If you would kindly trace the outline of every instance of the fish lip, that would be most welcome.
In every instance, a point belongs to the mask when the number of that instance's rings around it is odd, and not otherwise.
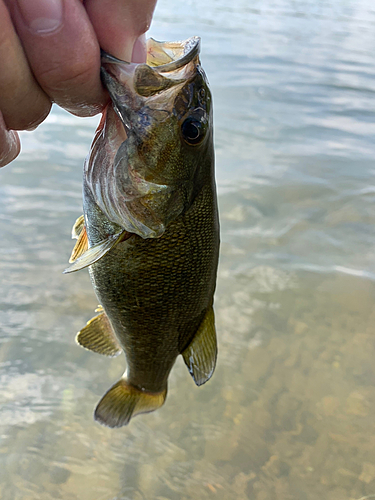
[[[101,65],[108,63],[111,64],[135,66],[142,64],[148,65],[154,70],[161,73],[167,73],[181,68],[190,62],[200,54],[201,38],[197,36],[193,36],[183,41],[168,42],[164,41],[158,41],[153,38],[149,38],[147,42],[149,45],[158,47],[162,50],[173,50],[173,46],[177,50],[179,45],[183,51],[182,55],[168,63],[159,65],[152,65],[147,64],[147,60],[145,63],[134,63],[122,60],[108,53],[101,49]]]
[[[201,38],[197,36],[193,36],[183,41],[170,42],[158,41],[152,38],[149,39],[152,43],[162,48],[162,46],[166,46],[180,45],[183,50],[182,56],[175,59],[168,63],[160,65],[152,66],[153,69],[161,73],[165,73],[177,70],[186,65],[199,55],[200,51],[201,43]]]
[[[122,60],[108,53],[102,49],[100,49],[101,63],[102,64],[106,63],[119,64],[130,64],[129,62]]]

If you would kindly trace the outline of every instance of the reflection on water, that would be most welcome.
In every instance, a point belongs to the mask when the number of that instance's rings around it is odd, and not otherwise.
[[[106,359],[75,346],[74,335],[92,315],[97,304],[86,272],[62,276],[72,245],[70,228],[81,211],[81,168],[98,118],[79,120],[57,109],[35,133],[23,135],[24,152],[17,162],[1,171],[0,196],[0,498],[4,500],[194,500],[200,499],[279,500],[356,500],[375,497],[375,348],[374,325],[375,273],[374,118],[375,64],[373,58],[375,11],[370,0],[293,1],[289,0],[216,2],[187,1],[176,10],[171,0],[160,0],[151,35],[160,39],[177,39],[199,34],[203,39],[203,60],[215,96],[217,165],[222,232],[222,246],[216,302],[219,354],[217,371],[209,384],[196,389],[181,359],[172,371],[167,402],[157,413],[136,417],[127,428],[111,430],[94,423],[91,413],[100,397],[123,372],[123,359]]]

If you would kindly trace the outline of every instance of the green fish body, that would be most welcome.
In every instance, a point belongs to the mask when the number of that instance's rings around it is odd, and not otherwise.
[[[196,384],[201,385],[211,377],[215,367],[217,351],[213,307],[219,247],[219,226],[214,175],[214,162],[211,97],[206,78],[199,61],[200,38],[195,37],[184,42],[162,43],[148,40],[148,64],[129,64],[106,55],[102,58],[102,77],[112,99],[104,114],[85,165],[83,189],[84,218],[78,218],[72,233],[78,240],[71,258],[72,265],[67,271],[74,271],[88,266],[94,289],[101,305],[99,312],[78,334],[77,340],[83,347],[112,357],[124,351],[128,368],[123,377],[105,394],[95,410],[95,419],[111,427],[119,427],[128,423],[132,416],[155,410],[163,404],[167,393],[167,379],[177,357],[181,353]]]

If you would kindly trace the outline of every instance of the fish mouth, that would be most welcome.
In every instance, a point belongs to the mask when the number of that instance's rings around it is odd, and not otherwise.
[[[158,41],[152,38],[149,38],[146,45],[147,57],[145,64],[161,73],[166,73],[177,70],[186,65],[199,55],[200,51],[201,40],[199,36],[194,36],[182,41],[168,42],[162,41]],[[135,67],[145,63],[132,63],[117,58],[101,50],[101,60],[102,66],[108,64],[127,65]]]
[[[147,44],[147,57],[146,64],[151,67],[155,68],[158,72],[165,73],[177,70],[186,65],[199,55],[201,42],[200,37],[195,36],[184,41],[168,42],[159,42],[152,38],[148,39]]]
[[[168,90],[159,107],[159,111],[173,112],[172,108],[174,100],[171,93],[177,92],[180,87],[196,75],[196,69],[199,62],[199,55],[201,42],[200,37],[195,36],[183,41],[169,42],[160,42],[151,38],[147,40],[147,56],[146,63],[129,63],[102,51],[101,56],[101,75],[103,83],[110,95],[114,109],[121,120],[127,134],[135,124],[139,122],[138,111],[145,106],[147,99]]]
[[[194,76],[199,59],[200,46],[201,42],[200,37],[194,36],[184,41],[168,42],[159,42],[151,38],[147,40],[147,56],[146,63],[128,63],[102,51],[101,58],[101,74],[103,83],[107,89],[114,105],[121,104],[130,107],[134,110],[141,108],[144,103],[144,99],[185,82]]]

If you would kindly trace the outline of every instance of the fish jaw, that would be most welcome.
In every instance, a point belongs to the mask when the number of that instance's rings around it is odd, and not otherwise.
[[[158,42],[152,38],[147,41],[147,63],[128,63],[102,52],[102,59],[101,74],[102,80],[110,95],[113,107],[120,119],[127,134],[133,130],[137,136],[138,140],[142,140],[149,135],[151,129],[167,119],[169,115],[173,113],[175,97],[185,83],[193,79],[197,73],[197,65],[199,67],[200,37],[192,37],[182,42]]]
[[[147,63],[129,63],[116,58],[102,51],[102,60],[101,75],[104,83],[111,97],[112,101],[116,104],[134,108],[142,104],[142,97],[148,97],[188,80],[194,75],[196,63],[199,59],[200,47],[200,37],[192,37],[184,41],[174,42],[159,42],[151,38],[147,40]]]
[[[149,40],[148,64],[127,63],[105,54],[102,59],[102,79],[110,94],[112,102],[106,109],[106,116],[97,133],[85,165],[85,180],[97,204],[110,221],[143,238],[157,238],[162,236],[168,223],[188,208],[192,201],[198,156],[206,156],[206,151],[211,142],[208,138],[212,125],[211,98],[205,76],[199,62],[200,38],[194,37],[184,42],[163,43]],[[195,132],[197,123],[207,137],[200,145],[186,144],[181,131]],[[205,97],[201,99],[197,97],[203,93]]]

